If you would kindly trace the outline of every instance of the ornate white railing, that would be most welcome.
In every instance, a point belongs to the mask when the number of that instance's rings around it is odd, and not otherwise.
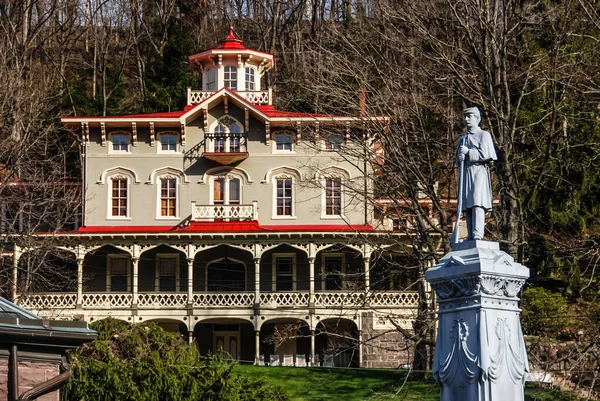
[[[309,303],[309,292],[271,292],[269,293],[261,293],[260,298],[261,306],[272,307],[307,307]]]
[[[216,308],[225,307],[252,307],[254,304],[254,292],[248,292],[238,293],[230,292],[208,292],[204,293],[195,293],[193,296],[193,307],[212,307]]]
[[[96,309],[104,309],[117,307],[122,308],[126,308],[131,307],[133,296],[131,293],[84,293],[83,295],[82,304],[83,308]]]
[[[192,202],[192,221],[212,221],[216,219],[225,220],[249,220],[258,221],[258,204],[255,200],[251,205],[198,205],[194,202]]]
[[[417,292],[381,292],[373,291],[368,296],[368,302],[371,307],[414,307],[418,306],[419,296]]]
[[[138,293],[138,307],[143,308],[141,307],[160,308],[164,307],[177,308],[184,308],[187,304],[187,293],[166,293]]]
[[[337,291],[324,291],[315,293],[315,306],[320,307],[360,307],[365,305],[365,298],[366,294],[364,292],[356,291],[349,292]]]
[[[272,90],[270,89],[267,91],[236,91],[237,94],[251,103],[259,105],[272,105]],[[188,105],[192,105],[200,103],[215,93],[217,91],[201,91],[188,89],[187,97]]]
[[[41,309],[67,309],[76,307],[77,299],[77,293],[45,293],[43,294],[33,294],[21,295],[18,299],[17,303],[24,308],[40,310]]]

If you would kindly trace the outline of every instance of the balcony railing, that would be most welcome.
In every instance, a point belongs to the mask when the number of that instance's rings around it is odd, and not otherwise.
[[[272,90],[270,89],[266,91],[236,91],[237,94],[249,102],[258,105],[272,105]],[[215,93],[217,91],[204,91],[192,90],[188,88],[187,97],[187,105],[194,105],[200,103]]]
[[[212,160],[224,165],[228,165],[245,159],[248,157],[247,146],[247,134],[243,133],[232,133],[211,132],[205,133],[204,150],[201,156],[207,159]]]
[[[373,291],[365,292],[357,291],[353,292],[345,291],[316,291],[314,295],[315,307],[322,308],[354,308],[377,307],[391,307],[412,308],[418,306],[418,292],[385,292]],[[218,309],[223,308],[252,308],[255,303],[255,292],[195,292],[192,296],[192,305],[196,308]],[[46,293],[21,295],[17,301],[20,306],[34,310],[67,310],[76,308],[77,298],[77,293]],[[133,293],[82,293],[82,308],[86,310],[128,309],[133,305]],[[137,308],[154,309],[171,308],[184,309],[188,304],[188,292],[153,292],[151,293],[139,293],[137,297]],[[268,308],[309,308],[310,293],[306,291],[290,291],[288,292],[260,292],[259,297],[261,307]]]
[[[191,220],[195,222],[202,221],[258,221],[258,204],[255,200],[252,204],[248,205],[198,205],[194,202],[192,202],[192,209]]]

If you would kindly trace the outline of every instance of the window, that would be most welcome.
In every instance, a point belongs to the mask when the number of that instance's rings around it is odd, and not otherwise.
[[[161,184],[160,193],[160,216],[165,217],[173,217],[177,216],[177,179],[169,177],[165,177],[160,179],[160,186]]]
[[[163,133],[165,134],[160,134],[160,151],[165,153],[172,152],[176,152],[177,150],[178,140],[178,136],[175,134],[167,133]]]
[[[339,255],[326,254],[323,256],[324,274],[324,290],[336,290],[343,289],[343,277],[344,273],[343,256]]]
[[[293,216],[293,194],[292,190],[293,180],[290,178],[276,178],[276,216]]]
[[[279,134],[275,136],[275,150],[279,152],[289,152],[293,151],[293,137],[290,135],[283,134]]]
[[[337,216],[341,215],[341,211],[342,199],[341,195],[342,191],[341,187],[342,183],[340,178],[325,178],[325,215],[330,216]]]
[[[109,255],[107,261],[108,261],[107,276],[107,291],[120,292],[129,291],[129,257],[125,255]]]
[[[214,221],[230,221],[237,220],[248,217],[246,216],[242,216],[242,208],[238,207],[224,207],[226,206],[241,205],[242,200],[241,195],[242,190],[241,186],[241,182],[239,178],[232,178],[227,177],[223,178],[217,178],[212,181],[213,188],[212,195],[212,205],[223,205],[223,207],[214,207],[211,217],[214,217]]]
[[[128,182],[127,178],[121,177],[113,177],[111,180],[111,190],[112,194],[111,199],[111,211],[110,216],[115,217],[128,217]]]
[[[217,72],[215,68],[210,68],[206,74],[206,79],[205,90],[210,91],[218,90],[217,89]]]
[[[211,129],[212,133],[207,136],[207,152],[222,153],[235,153],[246,152],[246,143],[241,124],[234,119],[226,115],[213,125]]]
[[[332,151],[337,151],[341,150],[341,136],[339,135],[330,135],[326,137],[325,142],[325,150]]]
[[[125,133],[114,133],[110,135],[110,140],[112,144],[110,148],[112,153],[128,153],[130,150],[130,139],[129,134]]]
[[[233,90],[237,90],[237,67],[235,66],[225,66],[224,69],[224,86],[226,86]]]
[[[236,153],[241,151],[241,134],[239,126],[235,125],[232,125],[229,130],[230,134],[229,152],[236,152]]]
[[[295,290],[296,285],[294,277],[295,275],[295,254],[280,254],[278,255],[274,255],[274,276],[273,291],[291,291]]]
[[[177,291],[179,286],[179,260],[178,255],[157,255],[157,276],[156,291]]]
[[[245,88],[247,91],[251,91],[255,90],[255,71],[254,69],[250,67],[246,67],[245,70],[245,80],[246,84]]]

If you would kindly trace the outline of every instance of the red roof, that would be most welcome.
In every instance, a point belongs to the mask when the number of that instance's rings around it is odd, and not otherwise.
[[[79,228],[78,233],[84,234],[137,233],[165,233],[169,232],[178,233],[234,233],[251,232],[255,233],[262,232],[282,232],[286,233],[291,232],[353,232],[357,231],[364,232],[374,231],[373,227],[369,225],[357,225],[337,224],[321,225],[260,225],[254,221],[249,222],[192,222],[187,227],[173,226],[88,226]]]
[[[270,117],[329,117],[333,117],[327,114],[307,113],[295,112],[287,111],[283,111],[275,110],[274,106],[270,105],[256,105],[255,107],[259,110],[265,114]]]
[[[221,44],[216,47],[216,49],[228,49],[226,50],[235,49],[246,49],[243,45],[243,41],[235,36],[234,33],[233,26],[231,26],[230,29],[229,35],[223,40],[219,43]]]

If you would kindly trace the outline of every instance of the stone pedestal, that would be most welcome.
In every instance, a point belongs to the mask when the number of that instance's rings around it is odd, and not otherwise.
[[[529,274],[529,269],[518,263],[508,254],[500,250],[498,243],[485,241],[466,241],[453,246],[453,250],[442,258],[439,264],[427,270],[424,276],[438,294],[438,326],[434,364],[434,376],[441,387],[441,401],[524,401],[524,387],[528,372],[528,361],[519,317],[518,294]]]

